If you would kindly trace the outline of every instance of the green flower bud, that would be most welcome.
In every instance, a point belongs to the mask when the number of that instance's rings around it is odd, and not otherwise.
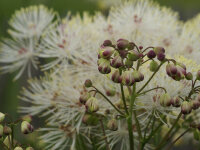
[[[83,123],[89,125],[94,125],[94,126],[98,124],[99,122],[98,116],[97,118],[95,115],[89,114],[86,113],[83,117],[82,120]]]
[[[133,75],[135,82],[139,82],[144,80],[144,75],[140,72],[135,70],[134,72],[133,70]]]
[[[92,81],[88,79],[87,79],[84,84],[85,87],[87,88],[92,87]]]
[[[200,80],[200,70],[199,70],[196,75],[196,79],[199,80]]]
[[[15,147],[15,149],[13,150],[24,150],[20,147]]]
[[[34,129],[33,128],[33,127],[29,122],[25,121],[24,120],[21,124],[21,131],[23,134],[27,134],[32,133]]]
[[[0,138],[2,138],[3,134],[3,127],[0,123]]]
[[[26,121],[30,123],[32,120],[32,116],[30,115],[26,115],[21,118],[23,119],[21,120]]]
[[[110,61],[106,59],[101,58],[101,59],[98,60],[98,68],[99,72],[103,74],[107,74],[111,72]]]
[[[121,83],[122,82],[122,78],[120,74],[119,70],[116,70],[112,75],[111,79],[112,79],[113,82],[117,83]]]
[[[158,68],[159,66],[157,62],[153,60],[152,62],[151,60],[150,67],[150,71],[155,72]]]
[[[181,106],[181,112],[184,114],[189,114],[192,110],[191,104],[187,101],[184,101]]]
[[[128,59],[125,60],[125,65],[127,68],[131,68],[133,65],[133,61],[132,61]]]
[[[171,98],[169,94],[166,93],[162,95],[161,94],[160,101],[161,106],[166,107],[171,105]]]
[[[5,114],[4,114],[0,112],[0,123],[4,121],[5,117]]]
[[[193,80],[193,76],[191,72],[186,73],[186,76],[185,76],[187,80]]]
[[[26,150],[35,150],[31,147],[27,147]]]
[[[165,49],[162,47],[154,47],[154,51],[156,54],[157,55],[160,53],[165,53]]]
[[[101,49],[99,53],[100,57],[100,58],[109,59],[112,55],[113,54],[115,49],[112,47],[105,47]]]
[[[6,135],[10,135],[12,132],[11,128],[7,126],[4,126],[3,131],[4,134]]]
[[[124,73],[123,71],[122,78],[122,82],[124,85],[131,86],[135,83],[135,80],[132,72],[130,71],[125,71]]]
[[[186,66],[182,63],[176,62],[176,65],[179,66],[186,71]]]
[[[119,128],[118,127],[116,119],[112,119],[108,121],[107,125],[108,129],[113,130],[111,131],[115,131]]]
[[[131,42],[129,42],[128,49],[129,50],[133,50],[135,46],[135,43]]]
[[[97,99],[94,97],[90,97],[87,101],[85,105],[88,112],[97,112],[99,109],[99,107]]]
[[[141,56],[139,52],[134,50],[130,52],[129,52],[127,56],[128,59],[132,61],[137,61],[140,57]]]
[[[111,66],[115,68],[121,68],[119,67],[123,66],[123,62],[122,58],[118,55],[119,56],[115,56],[111,61]]]
[[[85,93],[81,95],[79,99],[80,103],[85,104],[90,97],[91,97],[90,93]]]

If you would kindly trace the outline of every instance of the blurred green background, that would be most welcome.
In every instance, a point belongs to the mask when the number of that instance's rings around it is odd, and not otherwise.
[[[8,21],[11,17],[14,12],[22,7],[25,7],[31,5],[43,4],[49,7],[50,8],[52,8],[60,14],[60,16],[64,17],[67,13],[69,11],[71,11],[73,15],[74,14],[78,12],[82,13],[84,11],[88,11],[91,13],[93,13],[98,10],[101,11],[106,12],[106,10],[102,10],[102,7],[98,7],[100,6],[98,2],[93,2],[96,0],[0,0],[0,37],[1,39],[8,36],[7,33],[8,25]],[[14,74],[8,74],[6,75],[1,75],[0,80],[0,86],[1,84],[0,93],[0,112],[5,112],[10,114],[14,117],[12,118],[17,118],[18,114],[17,113],[17,108],[19,104],[19,100],[17,96],[19,95],[21,87],[25,86],[27,77],[23,76],[20,80],[13,82],[13,78]],[[181,20],[186,20],[193,17],[194,16],[198,13],[200,12],[200,0],[154,0],[164,6],[170,7],[174,10],[179,12]]]

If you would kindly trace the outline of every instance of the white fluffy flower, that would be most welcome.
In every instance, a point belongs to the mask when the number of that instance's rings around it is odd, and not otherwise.
[[[23,8],[16,12],[14,16],[13,14],[11,21],[10,19],[9,25],[11,26],[12,29],[8,31],[12,36],[20,38],[24,38],[39,37],[43,32],[47,26],[51,23],[55,16],[55,14],[52,10],[48,10],[45,6],[41,5],[39,6],[32,6],[25,8]]]

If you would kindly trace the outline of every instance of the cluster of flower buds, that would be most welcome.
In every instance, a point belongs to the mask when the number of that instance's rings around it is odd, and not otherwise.
[[[127,41],[129,40],[123,39],[119,39],[116,44],[114,44],[109,40],[105,40],[101,47],[100,52],[99,50],[98,60],[97,65],[98,63],[98,68],[99,72],[103,74],[107,74],[112,73],[111,78],[113,82],[117,83],[121,83],[125,85],[130,86],[137,82],[143,81],[144,77],[144,75],[139,71],[133,70],[135,71],[130,71],[133,66],[134,61],[142,60],[144,56],[142,52],[143,51],[138,50],[144,48],[140,46],[139,48],[132,42]],[[120,69],[122,70],[120,73]]]

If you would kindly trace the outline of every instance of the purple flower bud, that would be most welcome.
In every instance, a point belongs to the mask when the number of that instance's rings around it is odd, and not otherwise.
[[[191,72],[188,72],[188,74],[187,72],[185,76],[187,80],[193,80],[193,76]]]
[[[165,54],[163,53],[159,53],[157,54],[157,58],[159,61],[163,61],[165,58]]]
[[[125,58],[127,56],[128,52],[129,51],[119,50],[119,55],[123,58]]]
[[[155,58],[156,57],[156,53],[152,50],[151,50],[147,53],[147,57],[151,59]]]
[[[112,42],[109,40],[105,40],[103,43],[104,46],[112,46]]]
[[[162,95],[161,94],[160,101],[161,106],[166,107],[171,105],[171,98],[169,94],[166,93]]]
[[[200,107],[200,102],[197,100],[193,100],[195,101],[191,101],[191,103],[192,109],[196,110],[197,109]]]
[[[135,70],[134,72],[133,70],[133,76],[135,80],[135,82],[138,82],[143,81],[144,77],[144,75],[140,72]]]
[[[122,78],[122,82],[123,84],[128,86],[132,86],[135,82],[133,75],[134,74],[130,71],[125,71],[124,73],[123,71]]]
[[[32,133],[34,129],[33,128],[33,127],[29,122],[25,121],[24,120],[21,124],[21,132],[24,134]]]
[[[129,52],[127,56],[129,60],[133,61],[137,61],[140,57],[141,56],[140,53],[134,50],[130,52]]]
[[[117,42],[117,48],[120,50],[126,50],[124,49],[128,48],[129,44],[129,41],[124,39],[119,39]]]
[[[171,104],[175,107],[180,107],[181,103],[181,102],[180,98],[176,97],[177,98],[172,98],[171,100]]]
[[[139,49],[142,50],[143,48],[143,46],[139,46]]]
[[[122,78],[120,74],[119,70],[116,70],[112,75],[111,79],[112,79],[113,82],[117,83],[121,83],[122,82]]]
[[[192,110],[191,104],[187,101],[184,101],[181,106],[181,112],[186,115],[187,114],[189,114]]]
[[[100,56],[100,58],[109,59],[112,55],[114,52],[114,48],[110,47],[106,47],[102,49],[101,49],[99,54]]]
[[[186,71],[186,66],[182,63],[176,62],[176,65],[179,66]]]
[[[123,61],[121,57],[119,56],[115,56],[111,61],[111,66],[115,68],[119,68],[123,66]]]

